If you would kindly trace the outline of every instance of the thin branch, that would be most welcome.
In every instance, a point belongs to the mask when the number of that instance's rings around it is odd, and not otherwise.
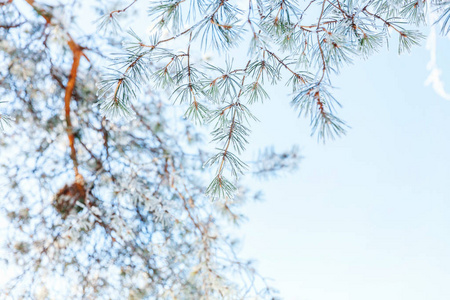
[[[110,17],[114,16],[112,15],[116,13],[117,14],[119,14],[123,12],[124,12],[137,2],[139,0],[134,0],[133,2],[126,7],[122,9],[112,11],[111,13],[110,11]]]
[[[234,129],[236,122],[237,108],[235,107],[232,118],[229,132],[227,142],[223,151],[221,162],[218,169],[217,174],[218,177],[220,178],[224,168],[226,156],[228,152],[231,142]],[[238,95],[236,100],[233,106],[238,106],[239,104],[241,93],[242,95],[243,88],[247,73],[246,73],[251,61],[249,60],[244,70],[244,73],[241,84],[241,88]]]

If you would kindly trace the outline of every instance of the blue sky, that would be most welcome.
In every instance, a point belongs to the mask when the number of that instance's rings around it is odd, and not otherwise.
[[[431,55],[423,46],[414,48],[411,54],[399,56],[394,45],[390,51],[383,51],[364,61],[356,59],[355,64],[344,68],[334,81],[336,96],[344,107],[338,113],[351,127],[346,136],[323,144],[309,136],[308,120],[299,119],[289,105],[288,89],[282,94],[279,87],[270,90],[272,99],[257,109],[256,113],[261,122],[253,126],[251,149],[255,154],[258,148],[273,144],[279,150],[298,144],[304,157],[298,171],[269,181],[252,180],[252,186],[264,190],[266,202],[247,205],[245,211],[250,220],[243,226],[241,233],[244,238],[243,255],[257,259],[260,272],[273,279],[273,283],[286,299],[317,300],[401,300],[431,300],[450,299],[450,125],[450,102],[438,96],[431,87],[424,84],[428,76],[427,65]],[[450,61],[447,54],[450,49],[449,39],[438,38],[437,62],[443,71],[443,81],[450,85]]]

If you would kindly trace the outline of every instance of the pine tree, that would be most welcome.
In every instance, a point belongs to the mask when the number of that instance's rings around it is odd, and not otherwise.
[[[396,35],[399,53],[408,51],[424,37],[415,27],[425,22],[427,13],[438,8],[443,33],[448,34],[449,2],[407,1],[327,1],[261,0],[238,1],[224,0],[135,0],[125,4],[99,0],[94,2],[72,0],[48,5],[38,1],[3,0],[0,4],[0,128],[8,128],[1,137],[2,156],[0,160],[1,208],[9,223],[1,236],[7,250],[10,270],[16,276],[0,290],[12,298],[99,299],[225,299],[270,298],[275,293],[249,262],[241,260],[235,253],[236,242],[226,228],[241,221],[239,207],[253,196],[238,180],[243,173],[266,175],[295,168],[300,157],[296,149],[278,154],[268,149],[253,163],[243,161],[240,156],[247,144],[251,124],[257,120],[251,106],[268,98],[267,85],[288,84],[294,93],[291,102],[300,115],[310,118],[312,131],[320,141],[342,135],[348,126],[335,115],[339,103],[333,96],[331,77],[356,56],[368,57],[390,41],[390,35]],[[145,20],[152,23],[149,37],[139,28],[123,29],[143,7],[148,7]],[[86,33],[87,12],[98,15],[98,30]],[[244,63],[232,59],[230,52],[237,48],[249,50]],[[206,144],[212,140],[219,150],[211,154]],[[209,60],[204,58],[209,50],[219,54]],[[202,128],[211,129],[211,135],[202,134]]]
[[[148,43],[131,29],[129,41],[125,46],[125,54],[115,61],[117,73],[106,72],[107,78],[102,86],[102,112],[107,118],[132,115],[129,106],[138,100],[136,82],[153,83],[154,89],[169,90],[171,99],[185,108],[185,117],[211,129],[211,141],[216,144],[218,150],[207,162],[207,166],[215,169],[215,175],[206,192],[211,197],[231,197],[235,189],[235,183],[248,167],[239,155],[245,150],[251,130],[251,123],[258,119],[252,113],[252,104],[268,99],[266,86],[284,84],[292,88],[291,104],[299,115],[310,119],[311,133],[321,141],[344,135],[349,126],[337,116],[336,111],[341,105],[333,95],[332,77],[345,65],[351,63],[354,57],[367,58],[392,40],[391,35],[396,36],[399,54],[409,51],[423,40],[424,36],[416,27],[425,24],[426,14],[440,10],[443,33],[447,32],[450,7],[447,2],[409,1],[402,0],[390,1],[379,0],[359,1],[329,0],[325,1],[263,0],[235,1],[216,0],[206,1],[163,0],[150,2],[148,17],[152,21],[151,34]],[[116,18],[127,11],[121,9],[103,15],[101,24],[104,28],[121,26]],[[231,57],[234,48],[248,51],[245,62],[236,63]],[[221,54],[210,62],[200,59],[209,51]],[[130,5],[138,5],[137,0]],[[150,67],[146,61],[153,62]]]

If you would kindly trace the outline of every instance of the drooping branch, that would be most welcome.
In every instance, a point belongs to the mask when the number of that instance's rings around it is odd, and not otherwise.
[[[89,62],[89,60],[83,52],[86,48],[80,46],[74,41],[69,33],[66,33],[68,41],[67,43],[73,54],[73,60],[72,65],[67,84],[65,88],[65,94],[64,98],[65,108],[66,132],[68,137],[70,150],[70,156],[73,163],[73,167],[75,175],[76,180],[80,181],[84,180],[82,176],[79,172],[77,154],[75,146],[75,139],[71,117],[71,111],[70,107],[72,96],[75,86],[79,64],[82,56],[84,56]],[[45,10],[41,8],[36,4],[34,0],[26,0],[27,3],[41,16],[45,19],[47,25],[52,23],[52,13]]]
[[[83,53],[83,47],[81,47],[71,39],[67,42],[73,54],[73,61],[71,70],[65,92],[64,103],[65,101],[65,108],[66,130],[69,141],[69,144],[71,152],[71,158],[73,162],[75,175],[77,179],[81,176],[78,169],[78,163],[75,145],[75,139],[73,131],[73,127],[70,114],[71,111],[70,106],[72,97],[73,89],[74,91],[77,75],[77,73],[81,58],[82,55],[86,57]]]

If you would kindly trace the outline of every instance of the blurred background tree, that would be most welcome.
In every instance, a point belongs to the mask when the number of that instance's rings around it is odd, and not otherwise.
[[[130,121],[111,122],[101,116],[97,104],[97,83],[101,82],[100,69],[108,62],[105,53],[118,52],[124,36],[114,33],[84,33],[80,27],[90,18],[82,16],[85,8],[109,3],[84,3],[72,1],[51,6],[33,1],[7,1],[1,3],[1,74],[0,87],[1,99],[8,101],[1,119],[12,126],[1,137],[2,156],[0,161],[2,216],[7,222],[2,231],[1,241],[6,250],[2,269],[12,279],[0,288],[2,297],[34,299],[142,299],[208,299],[223,298],[234,299],[254,296],[269,297],[273,291],[256,273],[250,262],[242,260],[234,253],[235,241],[228,226],[241,222],[239,206],[254,196],[241,185],[235,197],[212,201],[204,195],[208,173],[202,168],[209,155],[199,132],[159,92],[143,86],[137,102],[127,108],[135,117]],[[266,162],[255,164],[255,172],[272,172],[284,167],[294,167],[298,160],[297,151],[279,155],[269,152],[261,156]]]
[[[1,288],[4,294],[16,298],[95,299],[99,298],[214,299],[271,298],[274,292],[248,262],[242,260],[234,253],[235,241],[228,226],[240,222],[239,205],[254,197],[239,181],[239,175],[248,171],[265,176],[296,167],[300,157],[295,149],[279,154],[267,149],[253,162],[245,162],[238,156],[245,150],[252,120],[251,105],[268,97],[263,86],[284,80],[293,90],[292,105],[311,118],[312,130],[321,140],[344,133],[346,124],[335,115],[336,101],[332,94],[330,76],[355,55],[367,56],[386,44],[392,32],[398,37],[399,52],[407,51],[424,36],[409,28],[424,23],[427,11],[441,8],[445,33],[449,14],[446,3],[433,4],[426,1],[267,1],[181,0],[112,2],[106,1],[78,1],[44,2],[7,0],[0,2],[0,76],[1,109],[0,122],[2,128],[11,125],[1,138],[2,155],[0,171],[2,210],[7,219],[3,239],[13,279]],[[212,130],[212,140],[218,147],[215,153],[210,150],[199,122]],[[249,52],[247,56],[230,57],[234,46]],[[142,22],[150,28],[149,41],[143,39]],[[209,50],[221,54],[210,59],[205,56]],[[142,7],[148,7],[149,17],[141,16]],[[126,33],[121,28],[121,23],[134,28]],[[213,171],[203,166],[217,166]],[[98,28],[90,22],[96,19]]]

